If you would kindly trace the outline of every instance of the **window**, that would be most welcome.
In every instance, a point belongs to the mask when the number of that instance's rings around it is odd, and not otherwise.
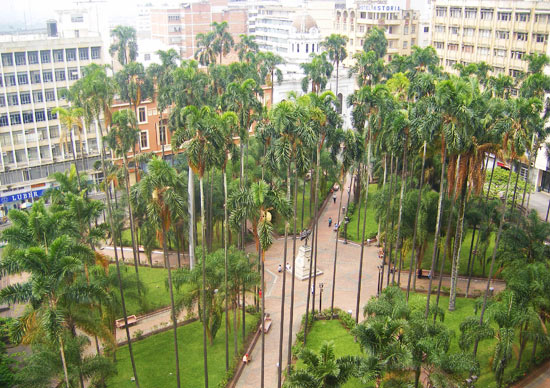
[[[71,15],[71,22],[76,23],[80,23],[84,21],[83,15]]]
[[[360,18],[362,19],[366,19],[366,12],[360,12]]]
[[[33,99],[34,103],[42,103],[43,101],[43,94],[41,90],[36,90],[38,91],[33,91]]]
[[[80,60],[88,60],[89,58],[89,51],[87,47],[83,48],[79,48],[79,56]]]
[[[39,84],[41,81],[40,71],[31,71],[30,74],[31,83],[34,84]]]
[[[68,71],[68,76],[69,80],[78,80],[79,76],[78,73],[78,69],[76,68],[69,68]]]
[[[60,49],[61,50],[53,50],[54,63],[55,62],[63,62],[64,60],[64,50]]]
[[[435,25],[435,32],[438,33],[445,33],[445,26],[443,25]]]
[[[2,65],[5,66],[13,66],[13,57],[12,53],[5,53],[1,55],[2,59]]]
[[[407,49],[408,45],[408,41],[403,41],[403,49]]]
[[[10,93],[7,95],[8,105],[11,106],[15,106],[19,105],[19,98],[17,94],[18,93]]]
[[[57,113],[53,113],[51,108],[47,110],[48,121],[49,120],[53,120],[57,119]]]
[[[388,42],[388,46],[389,48],[393,48],[394,47],[394,43],[395,41],[393,40],[389,40]]]
[[[19,73],[17,74],[18,84],[20,85],[24,85],[28,84],[28,77],[26,73]]]
[[[35,113],[35,118],[36,122],[41,122],[46,120],[46,116],[44,110],[36,110]]]
[[[509,36],[510,32],[508,31],[501,31],[497,30],[496,33],[496,38],[499,39],[509,39]]]
[[[439,17],[446,17],[447,15],[447,8],[445,7],[436,7],[436,16]]]
[[[23,122],[26,123],[33,123],[34,121],[34,116],[32,112],[30,111],[26,111],[24,112],[23,113]]]
[[[51,55],[49,50],[44,50],[40,52],[41,63],[43,64],[52,62],[51,61]]]
[[[150,61],[151,59],[151,55],[149,54],[144,54],[144,60],[146,61]]]
[[[493,9],[481,9],[480,14],[480,18],[483,20],[492,20],[493,18]]]
[[[91,50],[91,58],[94,59],[100,59],[101,56],[100,51],[100,47],[92,47]]]
[[[53,82],[53,76],[51,71],[45,71],[42,73],[43,81],[44,83],[51,82]]]
[[[163,120],[159,127],[159,139],[160,145],[165,145],[167,144],[166,131],[166,126],[167,120]]]
[[[464,36],[474,36],[475,30],[475,28],[464,28]]]
[[[465,11],[465,18],[468,19],[475,19],[477,16],[477,9],[475,8],[466,8]]]
[[[511,19],[511,12],[498,12],[497,15],[497,20],[502,21],[510,21]]]
[[[16,79],[15,74],[11,73],[5,75],[5,80],[6,86],[15,86],[16,84]]]
[[[0,127],[8,126],[9,125],[8,118],[7,114],[4,114],[0,116]]]
[[[457,51],[458,49],[458,44],[448,44],[447,49],[450,51]]]
[[[538,43],[545,43],[547,41],[548,35],[544,34],[536,34],[535,37],[535,41]]]
[[[51,138],[58,138],[59,136],[59,127],[57,126],[52,126],[48,128],[49,130],[50,139]]]
[[[465,53],[473,53],[473,45],[463,45],[462,50]]]
[[[1,74],[0,76],[0,86],[4,86],[3,83],[3,78]]]
[[[511,51],[511,58],[514,59],[522,59],[525,54],[525,52],[521,51]]]
[[[309,45],[310,44],[306,43],[306,48],[305,49],[307,54],[309,51]]]
[[[462,16],[462,9],[460,8],[451,8],[450,11],[450,16],[454,18],[461,18]]]
[[[146,112],[146,108],[144,107],[139,107],[138,110],[138,119],[139,123],[146,123],[147,121]]]
[[[446,65],[449,67],[451,67],[455,65],[456,65],[457,61],[456,60],[452,60],[448,59],[446,61]]]
[[[408,26],[404,26],[403,33],[404,35],[408,35],[409,34],[409,30]]]
[[[479,46],[477,51],[479,55],[489,55],[490,51],[490,48],[488,47]]]
[[[31,64],[39,64],[38,51],[31,51],[27,53],[28,59],[28,63]]]
[[[67,89],[65,88],[58,88],[57,91],[57,96],[59,100],[66,100],[67,98]]]
[[[528,37],[528,34],[523,32],[516,32],[515,34],[516,40],[521,41],[527,41]]]
[[[521,22],[529,22],[530,20],[530,14],[528,13],[516,13],[515,16],[515,20]]]
[[[517,77],[522,75],[524,73],[520,70],[514,69],[510,69],[509,71],[509,75],[513,77]]]
[[[20,99],[21,105],[30,104],[31,102],[31,96],[29,92],[25,92],[27,93],[21,93],[20,95]]]
[[[505,69],[506,68],[500,67],[493,67],[493,72],[496,74],[504,73]]]
[[[145,149],[149,148],[148,141],[148,131],[141,131],[140,134],[140,143],[141,149]]]
[[[394,30],[393,32],[393,26],[389,26],[387,31],[389,34],[393,34]]]
[[[363,25],[359,25],[359,31],[360,33],[364,33],[365,31],[365,26]]]
[[[45,90],[45,98],[47,102],[54,101],[55,101],[55,91],[52,89],[49,89]]]
[[[494,55],[498,57],[505,57],[506,55],[506,50],[500,49],[494,49]]]
[[[19,113],[11,113],[10,116],[10,121],[11,125],[14,125],[21,124],[21,117]]]
[[[459,31],[459,27],[449,27],[450,34],[454,35],[458,35]]]
[[[26,56],[24,52],[19,52],[15,53],[15,62],[17,66],[27,65],[26,64]]]
[[[56,69],[55,72],[55,77],[56,81],[62,81],[66,80],[66,76],[65,71],[64,69]]]
[[[43,159],[51,159],[51,155],[50,150],[48,146],[40,146],[40,157]],[[46,137],[42,138],[45,140],[48,138]]]
[[[425,26],[427,27],[424,27],[424,33],[428,33],[429,31],[429,27]]]
[[[168,15],[168,20],[169,22],[173,22],[180,21],[180,15]]]
[[[437,49],[443,49],[444,47],[444,43],[442,42],[434,42],[436,50]]]
[[[491,36],[491,30],[487,29],[480,29],[479,32],[479,37],[482,38],[490,38]]]
[[[0,95],[0,107],[5,107],[6,105],[6,101],[4,95]]]
[[[549,22],[550,20],[550,14],[536,14],[535,17],[535,21],[538,23],[545,24]]]
[[[74,48],[70,49],[66,49],[65,51],[66,59],[68,61],[76,61],[76,49]]]

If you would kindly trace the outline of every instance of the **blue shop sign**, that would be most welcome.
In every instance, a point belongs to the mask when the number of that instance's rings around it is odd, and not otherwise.
[[[10,195],[4,197],[0,197],[0,204],[8,203],[23,200],[40,197],[44,194],[45,190],[46,189],[42,189],[38,190],[33,190],[29,192],[22,193]]]

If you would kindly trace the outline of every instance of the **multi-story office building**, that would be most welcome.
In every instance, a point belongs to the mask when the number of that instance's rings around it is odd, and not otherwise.
[[[380,1],[370,0],[372,1],[354,1],[350,7],[342,3],[335,3],[333,32],[348,36],[349,40],[347,48],[348,58],[344,61],[344,65],[351,65],[353,61],[353,54],[363,50],[364,37],[374,26],[383,29],[388,42],[386,60],[390,62],[393,55],[410,55],[412,46],[418,45],[419,29],[419,12],[409,8],[409,1],[384,2],[382,5]]]
[[[82,76],[82,69],[93,62],[102,63],[102,48],[100,36],[62,38],[56,36],[55,22],[49,25],[49,34],[33,35],[5,35],[0,37],[0,204],[4,210],[40,194],[47,185],[48,177],[54,172],[67,170],[71,164],[75,163],[73,149],[76,153],[79,170],[87,170],[99,156],[98,148],[100,137],[97,125],[85,126],[81,134],[72,133],[62,125],[52,110],[57,107],[65,107],[69,104],[62,96],[62,91],[68,88]]]
[[[436,0],[434,6],[432,44],[437,51],[442,65],[446,71],[453,71],[453,66],[458,63],[466,64],[474,62],[484,61],[493,67],[493,73],[500,73],[515,76],[527,70],[527,62],[522,58],[528,53],[549,53],[548,37],[550,32],[550,1],[529,1],[443,0]]]

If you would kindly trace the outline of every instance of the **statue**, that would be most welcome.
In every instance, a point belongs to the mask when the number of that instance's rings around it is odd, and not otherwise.
[[[305,244],[304,246],[308,247],[308,240],[311,233],[311,230],[305,229],[300,233],[300,239],[302,242],[305,238]]]

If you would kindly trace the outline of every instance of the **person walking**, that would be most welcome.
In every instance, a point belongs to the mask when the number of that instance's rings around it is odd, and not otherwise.
[[[336,202],[336,198],[337,198],[336,194],[333,194],[333,197],[332,197],[334,205]]]
[[[332,219],[333,218],[329,217],[328,222],[329,229],[331,227],[332,223]]]

